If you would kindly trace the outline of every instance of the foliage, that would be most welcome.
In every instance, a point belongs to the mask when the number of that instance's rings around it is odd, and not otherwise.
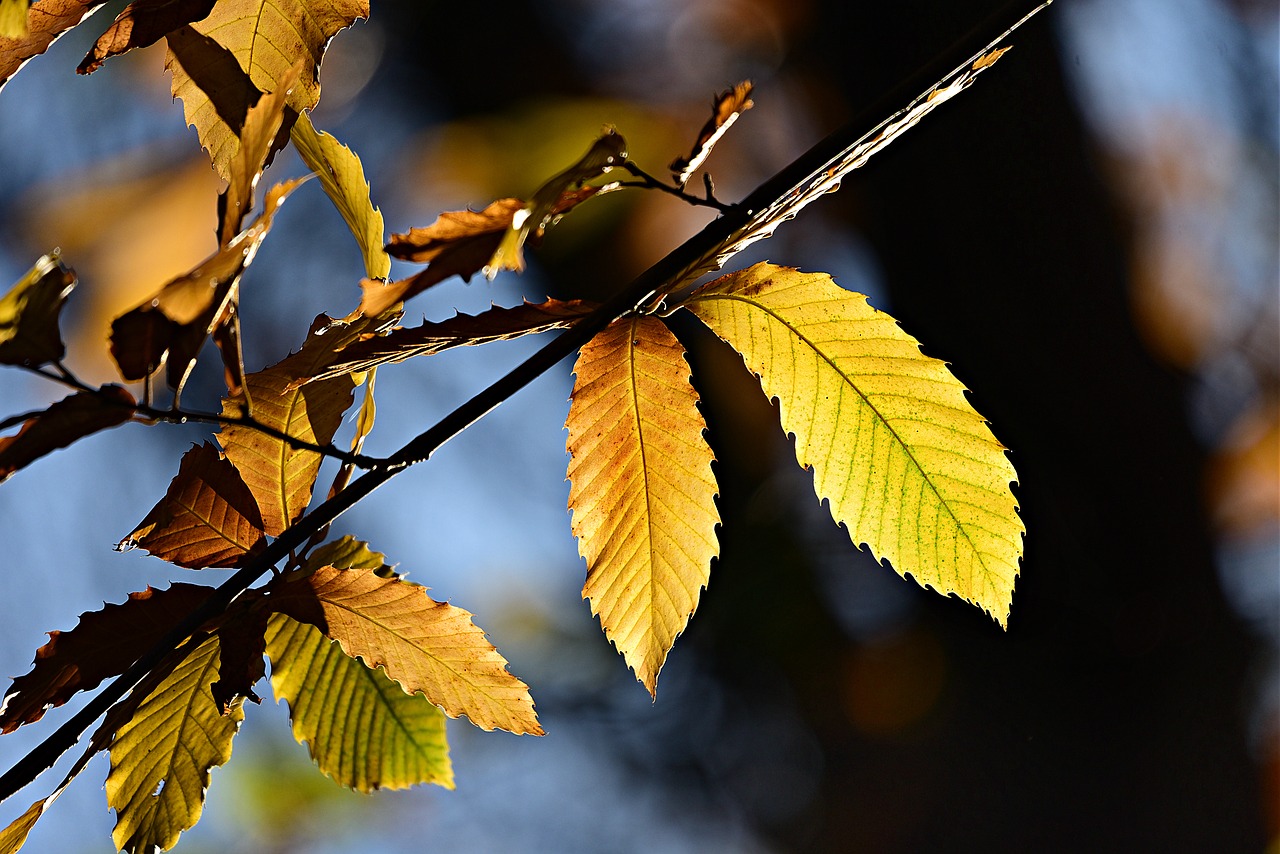
[[[556,330],[580,353],[567,425],[572,528],[588,567],[582,594],[640,682],[654,695],[662,665],[699,604],[718,550],[714,460],[683,347],[664,319],[683,308],[739,352],[778,406],[801,465],[813,469],[817,493],[855,541],[942,594],[953,593],[1006,622],[1022,547],[1010,462],[956,379],[889,318],[824,275],[761,264],[689,289],[696,280],[794,215],[941,103],[962,91],[1007,48],[985,50],[767,204],[728,205],[684,190],[725,132],[754,104],[746,81],[719,95],[688,153],[671,162],[672,184],[655,178],[629,159],[623,134],[607,127],[582,156],[524,200],[504,198],[386,239],[359,157],[310,121],[327,40],[370,11],[360,0],[138,0],[121,13],[77,70],[90,74],[112,57],[165,38],[174,92],[226,186],[218,201],[219,250],[114,321],[109,348],[122,378],[141,390],[86,385],[67,370],[57,319],[77,279],[56,254],[45,256],[0,299],[0,361],[73,388],[66,400],[4,421],[18,432],[0,439],[0,479],[54,450],[120,423],[197,420],[220,426],[215,440],[188,449],[168,490],[120,543],[189,569],[241,568],[219,588],[185,584],[134,593],[55,633],[5,695],[0,730],[12,731],[106,680],[121,677],[100,695],[107,716],[57,793],[33,806],[0,835],[0,849],[16,851],[34,822],[92,754],[109,751],[108,802],[118,815],[114,843],[127,852],[171,848],[200,815],[211,768],[229,760],[234,736],[270,660],[272,690],[288,703],[293,731],[325,774],[359,791],[453,781],[443,718],[465,716],[482,729],[541,735],[531,695],[467,613],[404,579],[362,541],[324,538],[330,522],[380,483],[420,460],[515,387],[486,393],[388,458],[360,453],[374,422],[375,369],[452,348]],[[597,195],[626,188],[657,190],[724,214],[700,247],[602,305],[552,300],[402,327],[403,302],[450,278],[524,270],[526,252],[562,217]],[[341,318],[317,317],[297,352],[266,368],[246,373],[239,347],[239,285],[297,180],[272,186],[248,226],[259,179],[276,152],[292,142],[352,231],[365,263],[360,306]],[[97,4],[38,0],[23,25],[0,32],[0,84]],[[184,407],[183,389],[207,340],[220,349],[228,388],[217,413]],[[331,442],[363,388],[354,447],[343,451]],[[320,464],[327,455],[343,464],[324,501],[313,500]],[[390,282],[391,256],[428,265],[416,275]],[[557,361],[552,347],[526,371],[529,376]],[[168,393],[152,384],[164,368]]]

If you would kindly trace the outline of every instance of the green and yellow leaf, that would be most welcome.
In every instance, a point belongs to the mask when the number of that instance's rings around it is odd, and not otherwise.
[[[211,768],[223,764],[230,758],[233,738],[244,715],[239,704],[224,716],[214,700],[210,685],[218,678],[219,640],[212,636],[199,645],[145,698],[129,720],[118,728],[110,746],[111,769],[106,782],[107,801],[118,815],[112,837],[118,849],[131,853],[172,849],[181,833],[196,824],[202,811]]]
[[[618,320],[583,347],[574,369],[577,376],[567,423],[572,527],[588,569],[583,595],[639,680],[654,695],[658,675],[677,636],[684,630],[709,579],[710,561],[719,552],[715,531],[719,518],[715,502],[717,488],[711,468],[713,455],[703,436],[706,424],[699,412],[682,346],[662,322],[649,316]]]
[[[277,699],[288,703],[294,738],[305,743],[320,770],[341,784],[366,793],[379,788],[402,789],[425,782],[454,788],[445,732],[445,714],[422,694],[409,694],[380,668],[372,668],[344,653],[337,642],[328,639],[320,630],[281,614],[272,614],[267,628],[267,653],[272,663],[271,682]]]
[[[359,157],[329,134],[316,130],[307,113],[301,113],[291,132],[291,138],[302,160],[319,178],[322,186],[356,239],[362,253],[368,278],[374,280],[388,278],[391,267],[390,257],[383,246],[385,228],[381,211],[372,204],[369,185]]]
[[[410,693],[421,692],[453,718],[464,715],[484,730],[499,728],[518,734],[542,734],[526,685],[506,670],[506,662],[463,609],[432,600],[421,586],[396,578],[383,578],[372,569],[321,567],[306,576],[281,583],[268,599],[272,610],[315,627],[339,644],[347,656],[360,656],[369,667],[384,667],[388,676]]]
[[[817,496],[828,501],[834,520],[846,526],[855,544],[866,543],[877,558],[887,559],[898,572],[945,594],[953,593],[989,612],[1002,626],[1006,623],[1022,550],[1023,527],[1010,486],[1017,475],[984,419],[970,407],[962,387],[942,361],[922,355],[917,341],[902,331],[892,318],[868,305],[865,297],[840,289],[828,275],[759,264],[708,283],[682,304],[743,356],[748,367],[760,377],[765,393],[779,401],[783,428],[794,435],[799,464],[813,469]]]
[[[255,500],[236,468],[208,442],[190,449],[183,457],[178,471],[166,494],[134,531],[119,544],[118,549],[141,547],[157,557],[187,568],[232,567],[240,565],[244,557],[265,544],[263,525]]]

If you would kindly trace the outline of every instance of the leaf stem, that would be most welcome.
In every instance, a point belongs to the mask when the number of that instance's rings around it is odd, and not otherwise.
[[[698,206],[711,207],[723,213],[727,212],[733,207],[716,199],[711,191],[711,184],[707,183],[707,194],[705,198],[693,195],[685,191],[684,187],[672,184],[668,184],[654,177],[630,160],[622,162],[620,166],[641,180],[637,182],[619,182],[619,186],[659,190],[672,195],[691,205]]]
[[[221,612],[280,561],[400,471],[429,458],[438,448],[573,352],[615,320],[650,303],[691,271],[705,266],[737,231],[749,225],[752,215],[821,177],[833,159],[852,149],[904,100],[903,92],[916,93],[956,72],[959,64],[997,43],[1053,0],[1015,0],[863,111],[852,121],[827,137],[632,281],[626,288],[414,439],[386,460],[376,462],[367,472],[295,522],[245,566],[233,574],[159,642],[62,725],[0,777],[0,802],[27,785],[74,745],[84,731],[204,623]],[[990,32],[1000,33],[993,43]]]

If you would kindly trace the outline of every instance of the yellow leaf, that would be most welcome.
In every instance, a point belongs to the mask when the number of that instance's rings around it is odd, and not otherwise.
[[[363,256],[368,279],[385,279],[390,275],[391,258],[384,249],[384,221],[380,210],[372,204],[369,184],[366,179],[360,159],[349,149],[328,133],[317,131],[307,114],[302,113],[291,131],[291,138],[303,162],[319,176],[322,186],[355,237]]]
[[[30,832],[53,797],[40,799],[34,803],[21,815],[0,832],[0,854],[16,854],[24,844]]]
[[[29,0],[0,0],[0,38],[13,39],[26,39],[30,34],[28,16]]]
[[[715,504],[716,485],[710,466],[713,456],[703,436],[706,424],[698,411],[683,348],[662,322],[652,318],[632,318],[615,322],[583,348],[574,369],[577,376],[567,425],[572,526],[589,569],[582,594],[638,678],[653,695],[660,670],[676,638],[684,629],[709,578],[710,559],[719,551],[714,528],[720,522]]]
[[[181,833],[199,821],[211,768],[223,764],[230,758],[233,738],[244,715],[238,703],[226,716],[221,714],[209,686],[218,679],[219,641],[213,636],[199,645],[144,699],[127,723],[120,726],[110,746],[111,770],[106,782],[107,802],[118,813],[113,838],[118,849],[128,852],[151,852],[155,846],[165,851],[175,845]]]
[[[186,122],[195,126],[202,145],[208,150],[215,168],[223,178],[230,179],[229,165],[237,150],[246,112],[262,92],[276,92],[296,62],[302,61],[302,73],[288,95],[287,104],[298,114],[315,106],[320,96],[319,67],[327,43],[337,32],[369,14],[368,0],[220,0],[206,18],[169,34],[166,67],[173,73],[172,94],[183,101]]]
[[[921,355],[917,341],[902,331],[891,317],[867,305],[865,297],[840,289],[828,275],[762,264],[713,280],[683,304],[737,351],[761,381],[766,394],[779,400],[783,428],[794,435],[798,462],[813,469],[817,496],[828,501],[834,519],[847,527],[854,542],[867,544],[877,558],[887,558],[897,571],[945,594],[954,593],[977,605],[1005,625],[1022,550],[1023,526],[1009,485],[1017,477],[1000,444],[965,398],[964,389],[941,361]]]
[[[37,366],[63,359],[65,348],[59,332],[59,315],[76,282],[76,275],[61,263],[58,253],[54,252],[41,257],[23,277],[0,298],[0,364]]]
[[[389,676],[410,693],[420,692],[454,718],[464,714],[483,730],[504,729],[519,734],[542,734],[526,685],[506,670],[506,662],[463,609],[432,600],[420,586],[395,578],[383,578],[372,569],[356,568],[345,570],[328,566],[278,585],[267,600],[272,610],[313,626],[340,644],[344,653],[362,658],[368,667],[383,666]]]
[[[453,789],[453,775],[445,736],[445,714],[422,694],[409,694],[380,668],[371,668],[344,653],[337,642],[329,640],[318,629],[281,614],[272,614],[267,628],[267,653],[272,663],[271,681],[277,700],[287,701],[295,740],[307,743],[309,752],[321,771],[343,785],[366,793],[379,788],[400,789],[422,783],[434,783]]]
[[[220,226],[219,231],[219,245],[227,245],[239,232],[244,217],[253,207],[254,191],[274,151],[283,146],[285,141],[277,139],[285,119],[285,105],[288,91],[297,81],[300,70],[300,63],[292,68],[280,82],[277,90],[263,96],[247,111],[239,140],[240,144],[229,165],[230,173],[229,184],[219,199]]]

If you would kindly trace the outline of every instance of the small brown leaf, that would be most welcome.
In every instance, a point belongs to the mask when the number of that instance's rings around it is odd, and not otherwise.
[[[457,346],[481,344],[569,327],[598,307],[594,302],[548,300],[540,304],[527,303],[513,308],[494,307],[478,315],[459,314],[445,321],[428,322],[416,327],[399,327],[384,335],[367,336],[334,353],[332,362],[317,366],[317,374],[293,381],[295,386],[371,369],[384,364],[404,361],[419,356],[432,355]]]
[[[79,74],[89,74],[97,70],[106,59],[153,44],[168,33],[182,26],[201,20],[207,16],[213,8],[216,0],[135,0],[120,13],[113,23],[98,39],[75,71]]]
[[[128,391],[119,386],[109,385],[93,392],[78,392],[52,405],[44,411],[26,420],[18,433],[9,437],[0,437],[0,483],[40,457],[94,433],[122,424],[132,418],[136,401]]]
[[[219,679],[211,685],[214,701],[225,716],[235,707],[242,698],[258,704],[261,700],[252,687],[265,676],[265,644],[269,610],[251,605],[261,601],[260,595],[251,592],[250,607],[239,607],[234,614],[229,614],[216,631],[220,642]],[[243,595],[236,605],[246,605]]]
[[[76,281],[74,272],[63,266],[56,252],[43,256],[0,300],[0,363],[35,367],[62,359],[66,352],[58,328],[59,315]]]
[[[979,71],[994,64],[1007,52],[1012,49],[1012,45],[1008,45],[991,51],[982,56],[972,64],[972,70]]]
[[[518,734],[542,734],[526,685],[506,670],[506,662],[473,622],[468,611],[431,599],[423,587],[398,579],[381,578],[371,569],[322,567],[305,577],[278,584],[267,600],[274,611],[315,627],[340,644],[346,655],[362,658],[368,667],[384,666],[387,675],[410,693],[420,692],[454,718],[464,714],[485,731],[499,728]]]
[[[690,177],[706,160],[714,146],[739,116],[754,105],[750,97],[753,87],[751,81],[742,81],[732,88],[717,95],[713,100],[711,117],[701,129],[688,157],[677,157],[669,166],[678,185],[684,186]]]
[[[130,594],[126,602],[83,614],[76,628],[66,632],[54,631],[49,633],[50,640],[37,651],[33,668],[29,673],[14,680],[0,710],[0,733],[11,732],[21,725],[38,721],[47,709],[61,705],[77,692],[92,689],[104,680],[119,675],[209,596],[212,588],[176,583],[164,590],[152,588]]]
[[[80,23],[95,9],[102,4],[103,0],[39,0],[27,10],[27,35],[17,38],[0,35],[0,89],[30,59],[42,53],[63,33]]]
[[[170,281],[151,297],[113,322],[110,347],[122,375],[128,381],[139,381],[167,362],[169,385],[180,393],[201,348],[219,320],[229,318],[227,306],[237,299],[240,276],[253,260],[262,241],[270,230],[275,213],[288,196],[304,179],[296,179],[275,186],[267,195],[263,213],[247,228],[220,250],[187,273]]]
[[[166,494],[134,531],[118,545],[118,549],[141,547],[157,557],[187,568],[234,567],[265,544],[262,518],[254,498],[235,467],[208,442],[190,449],[183,457],[178,474],[173,479]]]

